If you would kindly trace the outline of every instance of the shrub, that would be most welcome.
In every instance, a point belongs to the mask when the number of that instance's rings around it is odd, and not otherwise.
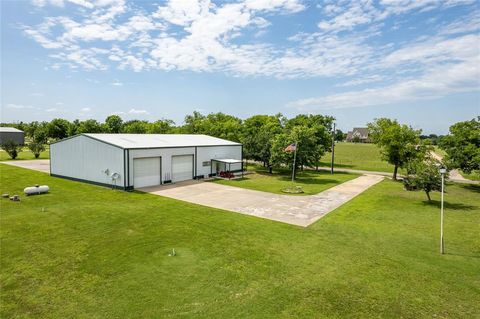
[[[16,159],[20,150],[21,149],[21,145],[17,144],[13,141],[9,140],[1,145],[1,147],[11,158],[12,159]]]
[[[34,154],[35,158],[38,158],[41,152],[42,152],[45,150],[45,146],[43,143],[34,141],[30,143],[27,146],[32,153]]]

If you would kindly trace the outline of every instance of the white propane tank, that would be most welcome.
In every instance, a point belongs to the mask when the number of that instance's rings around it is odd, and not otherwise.
[[[24,189],[24,193],[28,196],[29,195],[45,193],[49,191],[49,187],[46,185],[37,185],[33,187],[27,187]]]

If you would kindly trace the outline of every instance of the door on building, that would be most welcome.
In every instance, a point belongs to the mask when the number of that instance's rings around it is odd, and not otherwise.
[[[135,158],[133,161],[134,188],[139,188],[143,187],[161,185],[161,157],[149,157],[147,158]]]
[[[194,161],[194,155],[181,155],[179,156],[172,156],[172,182],[178,182],[193,179]]]

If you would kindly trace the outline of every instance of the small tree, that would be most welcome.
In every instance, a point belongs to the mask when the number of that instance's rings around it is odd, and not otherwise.
[[[431,200],[430,193],[433,191],[441,191],[441,175],[439,171],[439,162],[431,158],[427,158],[429,159],[422,161],[418,161],[410,163],[407,168],[407,177],[403,180],[404,184],[406,190],[412,191],[419,190],[423,190],[427,196],[429,203]],[[445,177],[448,178],[448,175]]]
[[[382,155],[382,159],[393,165],[394,165],[393,179],[396,180],[397,176],[398,168],[405,168],[408,164],[418,160],[423,160],[431,147],[421,142],[420,137],[421,130],[416,130],[406,125],[401,125],[395,120],[384,118],[380,118],[371,123],[368,124],[369,134],[373,141],[380,149]]]
[[[45,145],[47,142],[47,133],[45,129],[41,128],[37,128],[33,134],[32,139],[32,140],[27,146],[32,153],[34,154],[35,158],[39,158],[41,152],[45,151]]]
[[[40,155],[41,152],[45,151],[45,144],[35,141],[30,142],[27,146],[29,149],[34,155],[36,159],[38,159]]]
[[[9,155],[11,159],[16,159],[20,150],[21,150],[21,145],[18,144],[11,140],[9,140],[7,141],[1,145],[1,148]]]

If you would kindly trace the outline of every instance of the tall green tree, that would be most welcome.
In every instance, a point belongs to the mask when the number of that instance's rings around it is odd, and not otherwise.
[[[287,120],[285,126],[288,134],[288,131],[291,135],[295,128],[299,128],[299,131],[309,129],[313,139],[308,138],[300,145],[301,134],[297,134],[299,141],[299,149],[303,154],[300,159],[299,163],[300,167],[306,166],[315,167],[318,169],[321,159],[326,152],[331,150],[331,132],[333,125],[334,118],[330,116],[316,115],[307,115],[301,114],[289,120]]]
[[[120,133],[122,130],[123,121],[121,117],[118,115],[112,114],[114,115],[109,115],[105,120],[105,131],[109,133]]]
[[[175,124],[174,121],[166,119],[161,119],[163,120],[158,120],[152,123],[148,126],[147,133],[154,134],[165,134],[172,133],[173,128]]]
[[[58,118],[51,120],[47,125],[47,133],[50,138],[55,139],[61,139],[65,138],[69,136],[68,134],[70,126],[70,122],[64,119]]]
[[[380,118],[371,123],[368,124],[369,131],[369,135],[374,143],[379,147],[383,159],[394,166],[393,179],[397,179],[398,168],[404,168],[410,162],[420,159],[424,159],[427,152],[430,148],[420,141],[421,130],[415,130],[409,126],[405,125],[401,125],[398,121],[385,118]]]
[[[445,151],[447,155],[445,159],[449,168],[459,168],[464,172],[469,173],[475,170],[480,170],[480,117],[468,121],[460,122],[455,124],[450,127],[450,134],[441,138],[439,144],[444,151]]]
[[[81,121],[77,129],[77,134],[84,133],[100,133],[104,130],[103,129],[102,125],[96,120],[92,119],[87,119],[89,120]]]
[[[271,151],[271,158],[270,160],[273,166],[278,167],[292,167],[294,158],[294,152],[286,152],[284,148],[293,143],[297,143],[297,149],[295,170],[304,166],[313,166],[315,162],[314,153],[318,151],[317,146],[316,132],[315,128],[303,126],[304,125],[296,125],[288,132],[276,135],[273,140]]]
[[[147,132],[149,128],[149,121],[132,120],[124,123],[122,130],[123,133],[128,133],[143,134],[147,133]]]
[[[219,112],[220,113],[211,113],[206,116],[195,110],[192,115],[188,115],[185,117],[184,124],[181,129],[181,132],[189,134],[205,134],[220,138],[240,142],[242,134],[242,122],[239,118]]]
[[[205,119],[205,116],[200,113],[201,112],[195,111],[190,115],[186,115],[184,120],[184,124],[181,129],[182,133],[193,134],[203,134],[204,132],[203,123]]]
[[[261,162],[271,170],[270,160],[272,145],[275,136],[282,133],[283,131],[281,120],[283,116],[280,113],[274,116],[266,115],[256,115],[246,119],[243,123],[243,131],[241,140],[243,145],[244,156],[245,158]]]

